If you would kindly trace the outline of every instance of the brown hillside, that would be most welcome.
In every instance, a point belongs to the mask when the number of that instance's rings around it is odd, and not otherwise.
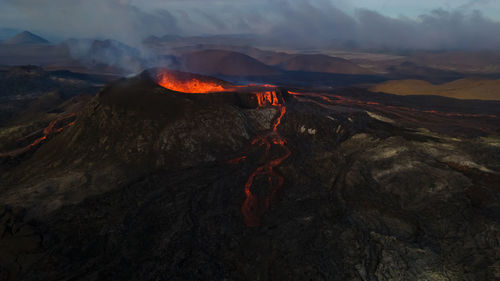
[[[382,83],[371,88],[372,91],[390,93],[400,95],[435,95],[454,98],[463,99],[496,100],[500,100],[500,79],[496,80],[479,79],[465,78],[442,84],[437,85],[421,80],[395,80]]]
[[[301,71],[320,72],[342,74],[368,74],[372,73],[368,70],[359,66],[356,64],[344,59],[329,56],[325,55],[315,54],[317,55],[297,55],[282,63],[281,67],[286,70],[297,71]]]
[[[187,70],[196,73],[210,75],[226,75],[243,76],[270,75],[277,74],[280,72],[274,68],[263,63],[249,56],[236,52],[221,50],[205,50],[196,52],[189,53],[182,56],[182,60]]]

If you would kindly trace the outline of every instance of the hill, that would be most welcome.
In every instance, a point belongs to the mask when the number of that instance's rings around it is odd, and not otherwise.
[[[462,73],[491,74],[500,73],[500,52],[496,51],[479,51],[475,52],[459,51],[453,51],[431,52],[419,51],[421,52],[416,52],[410,55],[409,60],[415,63],[433,68],[450,71],[454,71]]]
[[[182,55],[181,61],[182,60],[185,68],[189,71],[201,74],[212,75],[243,76],[272,75],[279,74],[278,70],[251,57],[237,52],[222,50],[204,50],[189,53]]]
[[[421,80],[414,80],[410,79],[404,80],[394,80],[381,83],[371,88],[372,91],[401,95],[434,95],[462,99],[495,100],[500,100],[500,79],[496,80],[465,78],[446,83],[437,85]]]
[[[346,74],[370,74],[371,71],[361,67],[356,64],[344,59],[318,54],[313,55],[297,55],[281,63],[279,66],[285,70],[296,71],[323,72],[327,73]]]
[[[24,31],[20,33],[9,39],[4,42],[4,44],[18,44],[22,45],[27,44],[47,44],[50,42],[49,41],[43,38],[28,31]]]

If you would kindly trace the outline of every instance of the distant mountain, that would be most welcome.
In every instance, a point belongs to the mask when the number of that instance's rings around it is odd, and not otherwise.
[[[457,80],[464,77],[463,75],[457,72],[452,71],[433,68],[416,64],[408,61],[405,61],[398,65],[394,65],[390,66],[386,69],[391,80],[414,79],[420,80],[424,80],[430,82],[434,84],[440,84],[452,81]]]
[[[214,75],[243,76],[249,76],[270,75],[279,74],[278,70],[251,57],[241,53],[223,50],[205,50],[188,53],[182,56],[182,61],[186,69],[192,72],[201,74]]]
[[[197,45],[192,45],[173,48],[172,51],[176,53],[182,54],[191,52],[207,50],[223,50],[241,53],[247,55],[264,63],[268,65],[276,65],[296,55],[283,52],[272,51],[266,50],[262,50],[254,47],[246,46],[229,45],[213,44],[195,44]]]
[[[409,60],[417,64],[443,70],[452,71],[463,73],[487,74],[496,73],[500,73],[500,51],[479,51],[475,52],[459,51],[444,51],[440,52],[420,51],[410,55]]]
[[[152,48],[159,52],[166,49],[171,48],[188,46],[199,45],[199,44],[206,45],[228,45],[247,46],[256,43],[257,38],[250,34],[235,34],[231,35],[223,35],[201,36],[192,36],[184,37],[176,35],[167,35],[159,37],[155,36],[150,36],[144,39],[143,43],[150,48]]]
[[[432,95],[463,99],[492,100],[500,100],[500,79],[496,80],[481,79],[465,78],[442,84],[432,84],[426,81],[420,80],[395,80],[382,83],[371,88],[372,91],[401,95]]]
[[[46,69],[50,70],[57,69],[64,69],[76,71],[83,70],[81,64],[74,60],[71,56],[68,47],[60,44],[56,45],[50,44],[9,44],[5,43],[0,45],[0,65],[12,66],[19,65],[35,65],[42,66]]]
[[[328,73],[345,74],[372,74],[371,71],[345,59],[318,54],[313,55],[296,55],[287,60],[283,62],[279,65],[283,70],[297,71],[320,72]]]
[[[95,69],[103,72],[122,73],[134,72],[141,69],[141,55],[138,50],[125,44],[115,40],[74,39],[70,39],[62,43],[70,49],[71,56],[90,69]]]
[[[149,43],[154,44],[169,42],[177,42],[183,40],[183,37],[176,35],[166,35],[161,37],[155,36],[150,36],[145,39],[144,38],[144,43],[147,44]]]
[[[5,41],[4,40],[4,44],[18,44],[22,45],[27,44],[47,44],[50,42],[49,41],[43,38],[28,31],[24,31],[20,33],[9,39]]]
[[[0,41],[6,40],[9,39],[14,36],[18,34],[20,31],[16,29],[8,28],[0,28]]]

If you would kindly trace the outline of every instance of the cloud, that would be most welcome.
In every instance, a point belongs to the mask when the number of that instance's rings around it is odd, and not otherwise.
[[[144,33],[174,33],[179,32],[176,19],[166,10],[151,11],[147,12],[123,0],[87,0],[83,1],[77,0],[4,0],[0,5],[0,25],[33,30],[61,38],[84,37],[113,38],[130,43],[139,41],[144,37]]]
[[[288,1],[281,4],[281,8],[269,25],[273,26],[270,30],[268,37],[274,36],[275,40],[298,46],[326,46],[343,42],[355,42],[357,46],[368,48],[415,49],[429,49],[433,50],[450,49],[479,50],[500,48],[500,23],[484,16],[481,12],[474,10],[469,11],[436,9],[417,18],[401,17],[396,18],[383,15],[375,11],[366,9],[357,9],[355,13],[350,15],[325,1]]]
[[[458,8],[461,9],[466,9],[466,10],[471,8],[475,8],[479,6],[486,5],[484,4],[489,4],[494,2],[494,0],[471,0],[463,4]]]
[[[130,44],[139,42],[147,36],[171,34],[184,35],[231,34],[255,34],[256,42],[263,44],[279,44],[291,47],[319,47],[348,42],[366,48],[443,49],[500,49],[500,22],[491,19],[474,9],[480,6],[490,5],[492,1],[484,0],[469,1],[454,10],[435,9],[418,17],[390,17],[370,9],[358,9],[353,12],[349,9],[355,6],[344,0],[231,0],[142,0],[3,0],[0,4],[0,26],[34,30],[60,38],[77,37],[91,37],[116,39]]]
[[[417,19],[399,18],[400,19],[389,18],[372,11],[363,10],[359,11],[356,18],[359,24],[358,29],[358,40],[367,46],[375,46],[393,48],[420,49],[473,49],[477,50],[482,49],[496,49],[500,48],[500,35],[494,30],[500,30],[500,23],[491,20],[485,17],[478,11],[474,11],[467,13],[456,11],[451,12],[440,9],[437,9],[428,14],[422,15]]]

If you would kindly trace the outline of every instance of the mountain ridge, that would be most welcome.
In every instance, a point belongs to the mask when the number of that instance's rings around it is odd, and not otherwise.
[[[8,44],[13,45],[20,44],[18,45],[37,44],[47,44],[51,43],[47,40],[37,35],[32,33],[29,31],[24,31],[20,33],[11,38],[4,41],[3,44]]]

